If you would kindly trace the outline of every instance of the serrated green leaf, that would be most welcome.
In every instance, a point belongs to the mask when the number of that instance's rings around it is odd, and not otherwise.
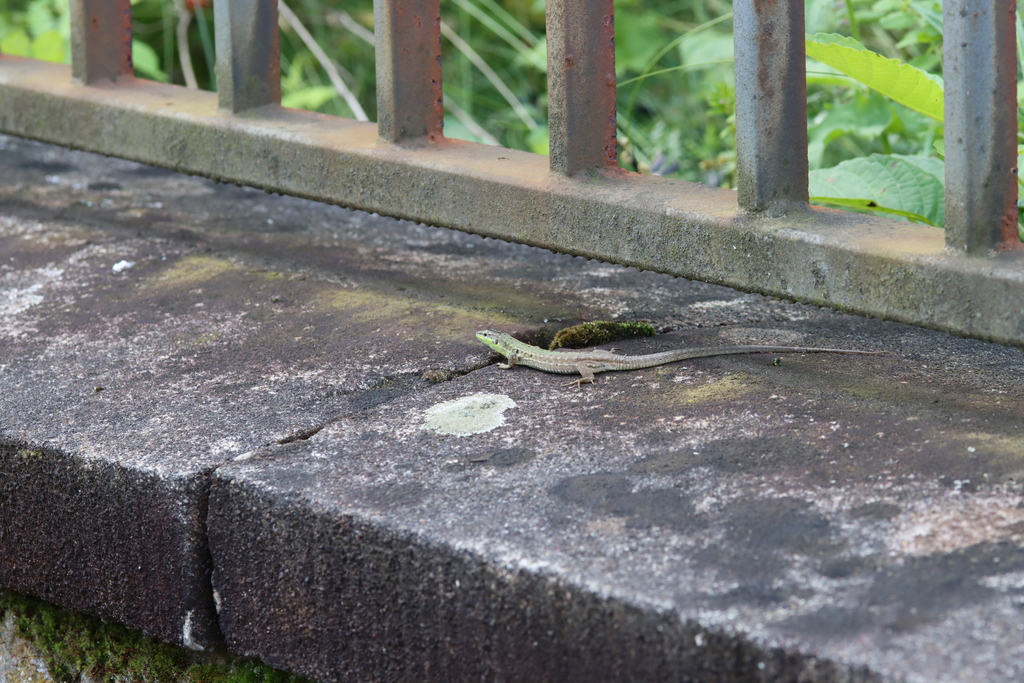
[[[837,45],[863,51],[867,49],[865,46],[854,38],[833,33],[819,33],[807,36],[807,40],[813,40],[815,43],[823,45]]]
[[[876,154],[843,162],[832,168],[812,171],[809,176],[811,201],[863,208],[906,217],[935,226],[942,226],[944,222],[943,166],[941,161],[924,157]]]
[[[944,166],[944,161],[935,157],[919,155],[890,155],[891,157],[898,158],[915,165],[925,172],[932,175],[944,183],[944,177],[945,173]]]
[[[834,34],[816,34],[806,38],[807,55],[836,69],[901,104],[939,121],[943,121],[944,115],[943,88],[941,82],[935,77],[915,67],[897,60],[886,58],[865,48],[855,40]]]

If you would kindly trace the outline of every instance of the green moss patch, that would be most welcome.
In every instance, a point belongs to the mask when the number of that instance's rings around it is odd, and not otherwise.
[[[648,323],[636,322],[595,321],[589,322],[563,329],[556,334],[549,346],[549,350],[554,350],[558,348],[582,348],[604,344],[620,340],[653,336],[657,333],[654,327]]]
[[[275,670],[259,662],[232,656],[225,653],[195,652],[157,641],[119,624],[110,623],[21,594],[0,590],[0,620],[13,613],[18,634],[38,650],[52,677],[57,683],[73,683],[87,677],[94,681],[105,683],[306,683],[306,679]]]

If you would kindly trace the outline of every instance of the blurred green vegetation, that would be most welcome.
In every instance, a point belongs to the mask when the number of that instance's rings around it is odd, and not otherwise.
[[[32,645],[45,665],[51,679],[60,683],[145,683],[149,682],[202,683],[311,683],[307,679],[276,670],[260,662],[228,655],[222,651],[200,653],[157,641],[125,627],[48,603],[40,599],[0,589],[0,624],[10,617],[18,635]],[[4,681],[21,680],[17,671],[11,671]]]
[[[733,50],[730,0],[615,0],[620,162],[625,168],[723,187],[735,187]],[[544,0],[442,0],[446,135],[541,153],[547,152]],[[289,12],[282,11],[281,49],[283,105],[343,116],[375,120],[375,91],[372,36],[372,0],[287,0]],[[808,107],[812,187],[828,189],[845,182],[850,173],[814,174],[852,160],[941,157],[942,122],[895,101],[866,83],[808,58]],[[807,34],[838,34],[879,55],[899,61],[937,77],[941,75],[942,27],[941,0],[806,0]],[[133,0],[135,66],[139,76],[210,89],[214,87],[212,0]],[[0,51],[60,61],[68,61],[67,0],[0,0]],[[910,165],[932,174],[942,167],[924,162]],[[895,215],[917,219],[917,211],[896,207]],[[869,206],[846,202],[846,206],[868,210]],[[843,168],[854,173],[870,164]],[[845,190],[861,191],[856,183]]]

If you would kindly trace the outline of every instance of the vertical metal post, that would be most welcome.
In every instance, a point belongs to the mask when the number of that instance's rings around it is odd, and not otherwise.
[[[944,26],[946,245],[949,249],[974,254],[1021,247],[1017,234],[1017,141],[1015,14],[1015,0],[945,0],[943,6]]]
[[[378,134],[382,140],[393,143],[416,138],[439,140],[443,137],[443,104],[441,58],[440,9],[439,0],[374,0],[376,68],[378,112]]]
[[[546,11],[547,40],[550,167],[553,172],[571,175],[584,170],[617,165],[616,130],[616,82],[614,44],[614,19],[613,0],[548,0]]]
[[[76,83],[90,84],[103,79],[115,80],[123,76],[133,76],[131,48],[132,24],[130,0],[70,0],[72,75]]]
[[[782,212],[806,207],[808,192],[807,120],[804,9],[804,0],[734,0],[734,13],[738,198],[741,209],[757,212]]]
[[[214,0],[214,12],[218,100],[220,108],[232,112],[238,112],[271,104],[280,104],[280,61],[277,0]]]

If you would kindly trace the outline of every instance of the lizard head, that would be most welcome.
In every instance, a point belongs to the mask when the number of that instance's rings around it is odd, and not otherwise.
[[[500,340],[504,333],[488,330],[484,330],[476,332],[476,338],[496,352],[507,357],[508,353],[508,349],[504,349],[501,347]]]

